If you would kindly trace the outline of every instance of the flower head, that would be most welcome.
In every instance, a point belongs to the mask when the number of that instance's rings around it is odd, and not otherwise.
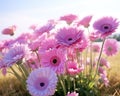
[[[42,53],[46,51],[52,50],[53,49],[57,47],[57,43],[55,39],[45,39],[41,44],[40,49],[39,47],[39,52]]]
[[[3,62],[8,66],[12,66],[11,65],[18,62],[22,60],[25,55],[25,47],[22,45],[18,45],[20,44],[13,46],[5,55],[3,58]]]
[[[2,34],[11,35],[11,36],[14,35],[14,31],[16,30],[16,26],[14,25],[12,26],[11,26],[7,28],[3,29]]]
[[[67,15],[60,17],[60,20],[63,20],[67,22],[67,24],[71,24],[72,22],[78,18],[76,15],[71,14],[67,14]]]
[[[67,72],[71,75],[75,75],[81,72],[84,68],[82,67],[79,68],[77,64],[77,63],[70,61],[68,62],[67,63]]]
[[[72,93],[68,92],[67,96],[78,96],[79,94],[75,92],[70,92]]]
[[[60,29],[56,35],[56,38],[59,44],[66,46],[69,46],[74,44],[82,40],[83,36],[83,30],[78,30],[77,28],[69,27],[65,28],[65,27],[61,29]]]
[[[64,64],[66,60],[65,53],[63,50],[59,49],[54,49],[52,50],[51,50],[41,54],[41,66],[45,67],[49,67],[59,74],[64,72],[64,66],[65,68]]]
[[[116,18],[108,17],[104,17],[100,19],[95,22],[94,23],[93,25],[94,29],[98,30],[98,33],[100,33],[102,37],[105,37],[112,34],[114,31],[115,33],[115,31],[117,28],[119,24],[119,23]]]
[[[119,47],[118,49],[118,45],[119,45],[116,39],[108,39],[105,41],[104,48],[104,52],[107,56],[111,56],[115,55],[118,51]]]
[[[86,28],[89,27],[89,24],[92,18],[92,16],[87,16],[85,17],[81,20],[78,22],[77,26],[82,25]]]
[[[54,94],[55,93],[55,89],[57,84],[57,80],[58,81],[56,73],[51,69],[46,67],[47,68],[39,68],[32,71],[29,75],[26,82],[27,82],[27,89],[32,96],[49,96]]]
[[[100,52],[100,45],[98,44],[93,44],[92,47],[92,51],[95,52]]]
[[[35,29],[35,33],[36,35],[40,35],[44,33],[45,32],[49,33],[55,26],[55,22],[51,21],[48,21],[45,25],[38,27]]]

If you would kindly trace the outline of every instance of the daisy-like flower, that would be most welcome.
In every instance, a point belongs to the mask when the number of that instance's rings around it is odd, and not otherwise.
[[[36,35],[40,35],[44,33],[45,32],[49,33],[55,26],[56,22],[50,21],[48,21],[45,25],[38,27],[35,29],[35,33]]]
[[[51,69],[46,67],[44,68],[39,68],[32,71],[28,77],[26,83],[27,81],[27,89],[32,96],[49,96],[54,95],[58,79],[57,80],[57,76],[56,73]]]
[[[92,18],[92,16],[87,16],[85,17],[81,20],[78,22],[77,26],[82,25],[86,28],[89,27],[89,24]]]
[[[71,14],[67,14],[67,15],[60,17],[60,20],[63,20],[67,22],[67,24],[71,24],[72,22],[78,18],[76,15]]]
[[[106,59],[102,58],[100,60],[100,66],[106,66],[104,67],[110,68],[110,64]]]
[[[107,36],[112,34],[114,31],[115,33],[115,31],[117,28],[119,24],[119,23],[116,18],[110,17],[104,17],[100,19],[95,22],[94,23],[93,25],[94,29],[98,30],[98,34],[99,32],[103,38]]]
[[[68,74],[73,75],[75,75],[79,73],[84,70],[84,67],[80,67],[80,69],[77,64],[77,63],[70,61],[66,63],[68,64],[65,66],[67,66],[67,70]]]
[[[98,44],[93,44],[92,47],[92,51],[97,53],[100,52],[100,45]]]
[[[102,82],[104,83],[106,87],[109,86],[109,81],[106,75],[104,74],[100,74]]]
[[[10,36],[14,35],[14,31],[16,30],[16,26],[14,25],[12,26],[11,26],[7,28],[3,29],[2,34],[8,35],[12,35]]]
[[[104,52],[107,56],[111,56],[115,55],[118,51],[119,50],[119,46],[117,45],[119,45],[116,39],[108,39],[105,41],[104,48]]]
[[[46,51],[52,50],[53,49],[57,47],[57,43],[55,39],[48,39],[44,40],[41,44],[40,49],[39,47],[39,52],[42,53]]]
[[[25,55],[25,47],[22,45],[17,44],[14,46],[4,55],[3,60],[3,61],[6,65],[7,66],[11,66],[13,64],[18,62],[22,60]]]
[[[58,32],[55,37],[57,39],[58,43],[65,46],[69,46],[77,43],[81,41],[83,37],[83,30],[78,30],[77,28],[69,27],[64,28],[66,27],[62,28],[58,31]]]
[[[72,93],[68,92],[67,95],[68,96],[79,96],[79,94],[75,92],[70,92]]]
[[[59,49],[55,49],[51,50],[41,54],[41,66],[45,67],[49,67],[59,74],[64,73],[65,68],[64,64],[66,60],[65,53],[63,50]]]

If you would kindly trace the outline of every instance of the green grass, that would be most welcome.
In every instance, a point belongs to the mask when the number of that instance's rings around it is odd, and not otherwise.
[[[101,86],[100,89],[102,95],[100,96],[120,96],[120,51],[118,54],[112,57],[107,58],[111,65],[111,67],[112,68],[108,69],[108,77],[110,81],[110,85],[109,87]],[[1,71],[0,73],[0,96],[29,96],[26,91],[23,90],[20,84],[16,78],[14,77],[12,76],[14,75],[7,74],[6,76],[2,76]]]

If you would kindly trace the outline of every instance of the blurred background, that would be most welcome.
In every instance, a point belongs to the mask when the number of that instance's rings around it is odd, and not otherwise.
[[[28,32],[28,29],[30,25],[35,24],[39,24],[45,22],[50,19],[59,19],[59,17],[68,14],[75,14],[79,16],[79,18],[82,18],[87,15],[93,15],[93,21],[97,19],[96,18],[103,16],[112,16],[118,18],[120,21],[120,8],[119,3],[120,5],[120,0],[0,0],[0,40],[8,39],[9,38],[13,38],[19,35],[24,32]],[[2,35],[1,32],[3,29],[12,25],[16,25],[17,27],[17,29],[14,36],[10,36]],[[116,33],[120,33],[118,29]]]

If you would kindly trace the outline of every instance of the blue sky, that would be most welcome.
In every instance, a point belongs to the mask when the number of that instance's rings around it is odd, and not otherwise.
[[[17,31],[15,36],[14,37],[26,31],[30,24],[38,24],[46,21],[50,19],[57,19],[61,16],[70,13],[79,15],[80,18],[87,15],[93,15],[95,19],[96,18],[102,16],[113,16],[119,18],[120,21],[120,0],[0,0],[0,31],[4,28],[11,25],[16,24],[18,27],[18,31]],[[4,36],[0,34],[0,39],[13,38],[13,37],[9,36]]]

